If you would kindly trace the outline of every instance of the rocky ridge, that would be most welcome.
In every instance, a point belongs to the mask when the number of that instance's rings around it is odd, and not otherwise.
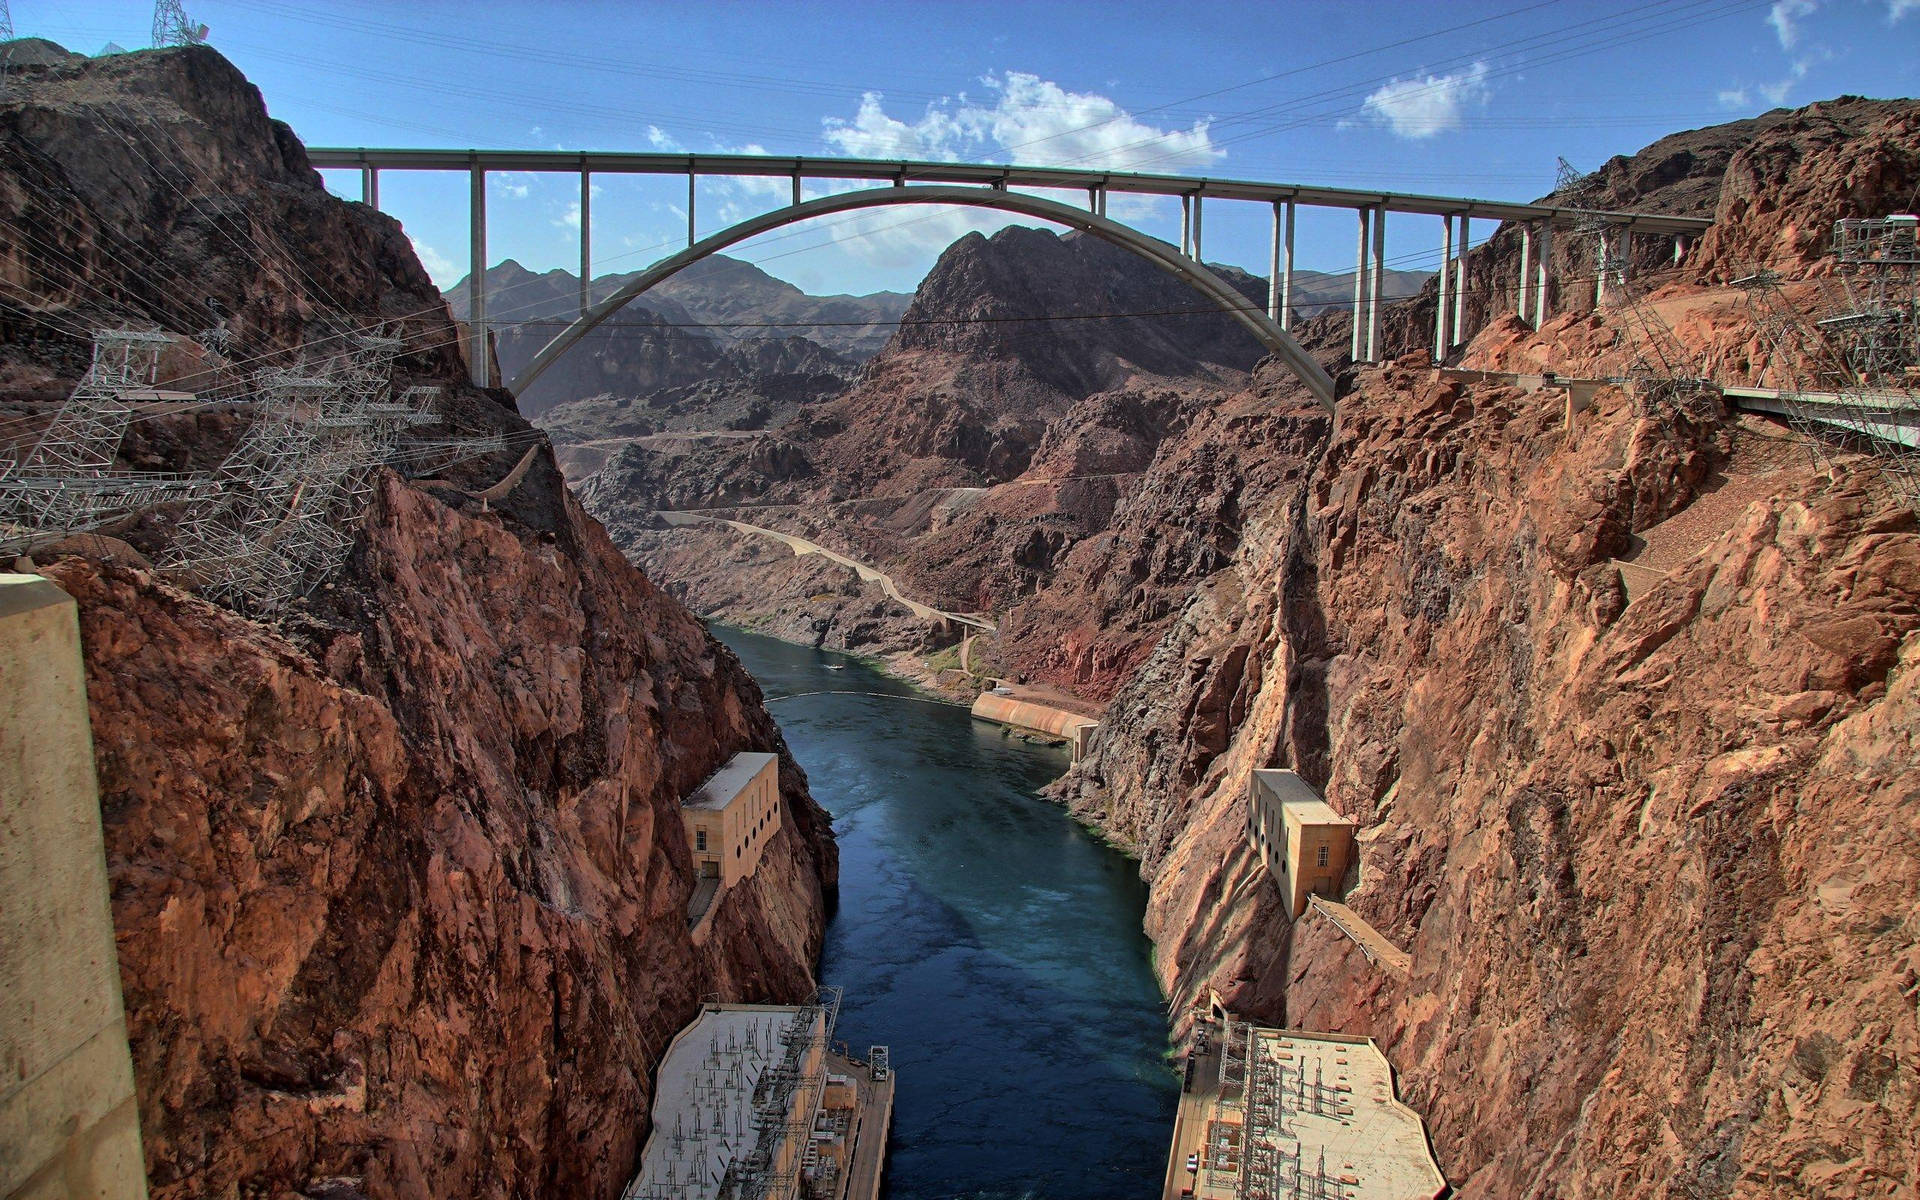
[[[1920,1103],[1912,1004],[1920,979],[1912,740],[1920,630],[1920,532],[1865,459],[1839,455],[1829,479],[1773,425],[1700,403],[1644,409],[1613,388],[1569,423],[1561,396],[1436,375],[1419,349],[1401,361],[1353,372],[1334,425],[1283,379],[1269,381],[1264,434],[1198,421],[1133,494],[1154,511],[1121,511],[1114,524],[1142,531],[1077,569],[1076,594],[1035,596],[1031,662],[1070,680],[1112,678],[1099,655],[1060,653],[1116,566],[1138,574],[1149,533],[1185,543],[1164,586],[1139,588],[1096,632],[1165,611],[1137,670],[1123,676],[1092,750],[1059,786],[1063,800],[1110,838],[1135,848],[1152,888],[1147,924],[1177,1012],[1215,987],[1236,1009],[1268,1021],[1377,1036],[1387,1049],[1457,1191],[1468,1196],[1909,1195]],[[1717,283],[1757,250],[1803,275],[1832,219],[1900,208],[1915,182],[1913,103],[1840,100],[1747,124],[1720,158],[1715,230],[1656,296],[1700,361],[1751,370],[1758,349]],[[1346,902],[1413,958],[1408,979],[1378,969],[1322,917],[1290,923],[1244,836],[1248,773],[1275,764],[1298,770],[1359,828],[1361,861]],[[1468,364],[1595,373],[1620,360],[1617,335],[1575,303],[1537,333],[1493,318],[1465,352]],[[1236,497],[1237,487],[1185,464],[1243,456],[1297,483],[1258,490],[1204,540],[1184,514]],[[1653,579],[1629,596],[1617,559],[1648,564]],[[1790,211],[1750,202],[1754,179]],[[1504,272],[1498,235],[1482,266]]]
[[[37,550],[44,570],[79,600],[118,942],[150,1187],[153,1195],[618,1195],[647,1132],[652,1066],[705,994],[789,1002],[807,994],[838,867],[830,830],[745,671],[689,614],[632,568],[573,500],[544,446],[509,493],[484,502],[467,494],[512,469],[514,454],[479,460],[430,485],[382,476],[346,571],[274,624],[251,621],[165,584],[111,542],[81,558]],[[91,327],[138,322],[191,332],[224,315],[237,356],[273,362],[378,318],[407,341],[397,382],[440,386],[446,422],[461,430],[526,433],[507,395],[468,388],[451,318],[392,218],[329,197],[290,130],[269,120],[260,95],[214,50],[198,47],[17,68],[0,103],[0,196],[20,237],[0,249],[0,277],[13,304],[0,319],[0,387],[11,414],[37,415],[79,375]],[[739,749],[779,751],[785,820],[755,877],[724,898],[706,943],[694,946],[684,918],[695,877],[678,818],[679,798]],[[245,423],[237,409],[144,414],[124,451],[128,467],[181,469],[217,460]],[[117,532],[140,548],[165,544],[162,514]],[[202,381],[219,357],[190,350],[169,372]]]

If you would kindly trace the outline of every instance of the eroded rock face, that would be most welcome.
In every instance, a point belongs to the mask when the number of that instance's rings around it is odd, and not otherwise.
[[[1731,521],[1691,533],[1679,566],[1629,605],[1609,560],[1742,470],[1756,432],[1670,412],[1644,419],[1616,392],[1567,430],[1556,400],[1392,366],[1363,373],[1306,485],[1251,520],[1233,564],[1208,579],[1112,705],[1100,735],[1062,788],[1073,808],[1138,848],[1153,887],[1148,921],[1164,979],[1184,1003],[1211,985],[1255,1017],[1382,1038],[1451,1178],[1464,1195],[1895,1194],[1909,1185],[1920,1081],[1913,1069],[1920,842],[1912,817],[1920,546],[1911,512],[1889,501],[1859,463],[1829,487],[1791,459]],[[1362,861],[1349,903],[1414,957],[1410,980],[1379,973],[1320,918],[1288,924],[1275,889],[1242,842],[1248,772],[1275,763],[1297,768],[1361,827]]]
[[[63,257],[48,263],[9,244],[0,271],[62,323],[49,331],[15,314],[0,322],[0,394],[23,415],[42,417],[85,360],[68,324],[128,322],[192,333],[209,297],[230,317],[239,353],[279,362],[340,348],[333,335],[378,324],[407,339],[397,380],[436,386],[435,410],[456,432],[499,432],[519,444],[417,483],[383,472],[346,567],[268,626],[181,592],[131,564],[168,542],[171,513],[37,552],[79,604],[122,974],[151,1192],[156,1196],[618,1196],[645,1141],[653,1066],[704,996],[792,1002],[807,995],[838,866],[830,832],[748,676],[689,613],[629,566],[566,490],[549,450],[537,445],[505,393],[468,388],[448,315],[393,220],[327,195],[289,130],[268,121],[261,98],[217,53],[201,47],[38,66],[11,76],[0,104],[0,187],[30,229],[58,219]],[[752,880],[726,894],[700,947],[685,926],[693,875],[678,800],[739,750],[779,751],[785,820]],[[207,469],[251,420],[243,405],[142,413],[120,452],[126,467],[153,470]],[[485,501],[470,492],[511,474],[514,487]],[[163,175],[140,147],[174,146]],[[205,295],[180,291],[185,268]]]
[[[124,981],[151,1183],[156,1197],[312,1190],[335,1179],[346,1195],[617,1195],[645,1137],[652,1065],[704,994],[787,1000],[809,989],[835,857],[826,826],[744,670],[678,606],[623,563],[597,528],[574,515],[578,554],[494,514],[462,514],[389,478],[367,529],[368,633],[333,632],[307,648],[134,572],[65,559],[51,573],[80,601]],[[726,895],[706,946],[691,945],[684,916],[694,877],[678,813],[679,798],[735,751],[780,750],[787,819],[754,879]]]

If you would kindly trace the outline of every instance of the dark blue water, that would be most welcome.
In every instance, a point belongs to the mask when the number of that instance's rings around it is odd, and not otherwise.
[[[1157,1196],[1179,1088],[1166,1062],[1165,1024],[1141,921],[1147,894],[1134,864],[1093,839],[1036,791],[1065,769],[1065,754],[1015,742],[956,707],[916,699],[911,689],[844,657],[715,627],[760,682],[817,799],[833,813],[841,852],[840,908],[826,932],[822,981],[845,988],[838,1035],[860,1051],[871,1043],[889,1044],[899,1083],[887,1174],[892,1200],[974,1197],[1122,1200]]]

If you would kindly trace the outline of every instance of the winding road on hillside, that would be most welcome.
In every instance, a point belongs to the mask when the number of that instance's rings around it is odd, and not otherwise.
[[[878,583],[883,593],[922,619],[950,622],[989,632],[997,630],[993,621],[974,615],[945,611],[910,599],[901,592],[890,575],[876,568],[804,538],[777,530],[734,520],[710,517],[698,513],[663,511],[658,514],[671,526],[683,527],[698,524],[715,524],[728,526],[738,531],[768,537],[787,545],[798,556],[819,555],[837,564],[852,569],[862,581]]]

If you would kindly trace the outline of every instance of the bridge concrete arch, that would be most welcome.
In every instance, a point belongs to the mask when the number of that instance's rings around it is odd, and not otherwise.
[[[518,396],[575,343],[637,296],[701,259],[760,234],[813,218],[866,209],[901,205],[952,204],[1011,212],[1079,229],[1138,255],[1192,287],[1242,325],[1285,364],[1329,411],[1334,407],[1334,381],[1288,332],[1203,264],[1166,243],[1096,213],[1044,198],[997,188],[962,185],[901,185],[859,190],[817,198],[750,218],[698,241],[649,268],[591,308],[549,342],[507,386]]]

